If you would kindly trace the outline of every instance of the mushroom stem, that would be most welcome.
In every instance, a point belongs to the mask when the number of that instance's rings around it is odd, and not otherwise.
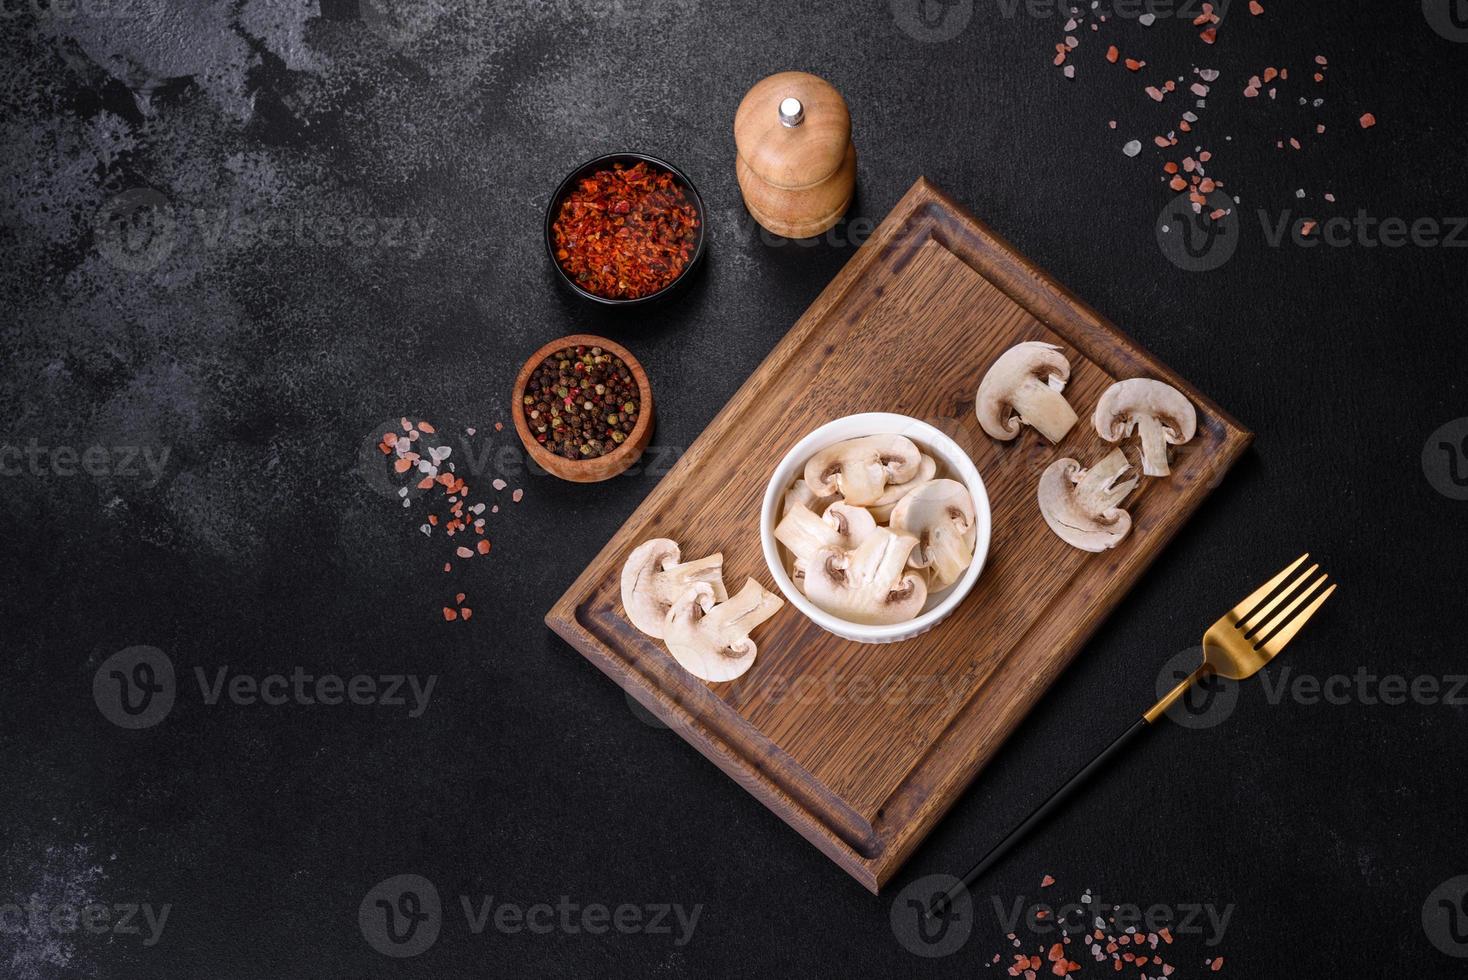
[[[1167,447],[1168,443],[1166,429],[1159,420],[1151,416],[1141,415],[1136,418],[1136,423],[1139,430],[1142,452],[1142,473],[1148,476],[1168,476],[1170,472]]]
[[[839,530],[804,506],[798,506],[791,509],[777,525],[774,533],[777,540],[799,559],[807,561],[820,549],[840,546],[841,536]]]
[[[1058,444],[1078,419],[1076,414],[1059,390],[1034,378],[1029,378],[1014,393],[1012,403],[1022,422],[1031,425],[1053,444]]]
[[[937,527],[930,532],[926,541],[920,542],[928,570],[931,590],[938,591],[948,587],[959,578],[972,562],[972,547],[965,545],[962,534],[950,527]]]
[[[1085,504],[1088,511],[1096,515],[1101,523],[1114,523],[1118,518],[1117,505],[1138,485],[1140,478],[1135,476],[1121,485],[1116,482],[1131,467],[1124,454],[1119,450],[1114,450],[1085,472],[1076,489],[1077,499]]]

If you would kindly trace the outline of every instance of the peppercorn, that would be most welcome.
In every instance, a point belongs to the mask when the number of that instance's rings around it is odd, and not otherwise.
[[[525,414],[539,442],[558,455],[570,459],[586,459],[604,455],[626,441],[635,427],[640,393],[628,365],[599,346],[580,346],[559,351],[543,359],[528,381],[522,402]]]

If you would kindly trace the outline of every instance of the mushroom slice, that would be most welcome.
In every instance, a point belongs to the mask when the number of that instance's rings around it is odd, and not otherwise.
[[[818,497],[810,489],[803,479],[797,479],[786,492],[783,499],[781,512],[782,517],[799,505],[819,514],[828,506],[840,498],[835,494]]]
[[[877,519],[865,508],[838,501],[828,506],[823,515],[823,521],[834,527],[839,535],[839,546],[847,550],[853,550],[861,545],[878,527]]]
[[[1081,550],[1099,552],[1115,547],[1128,533],[1131,527],[1131,516],[1118,505],[1137,485],[1140,478],[1135,476],[1123,483],[1117,482],[1131,467],[1122,450],[1116,449],[1086,471],[1075,459],[1063,458],[1050,465],[1041,476],[1037,492],[1040,509],[1048,525],[1062,540]]]
[[[694,583],[707,584],[716,600],[722,601],[728,597],[722,581],[722,553],[716,553],[695,561],[680,564],[680,547],[672,539],[654,538],[634,549],[624,564],[621,573],[621,598],[623,607],[634,626],[649,637],[662,638],[665,618],[672,604]]]
[[[666,645],[679,664],[700,679],[712,682],[730,681],[739,677],[753,664],[758,649],[748,634],[783,606],[783,601],[750,577],[737,595],[716,604],[713,587],[705,582],[695,582],[670,606],[663,629]]]
[[[875,519],[865,509],[837,501],[830,505],[823,516],[818,516],[806,507],[796,507],[783,517],[774,532],[776,539],[788,549],[798,562],[808,562],[822,547],[848,551],[856,548],[877,526]]]
[[[887,624],[912,619],[921,611],[928,594],[922,575],[908,572],[907,559],[918,541],[914,537],[879,527],[855,550],[850,552],[827,548],[819,550],[807,565],[804,587],[806,595],[821,608],[851,622],[869,624]]]
[[[847,504],[866,506],[877,502],[887,484],[907,483],[919,473],[921,452],[911,440],[896,434],[882,434],[841,441],[819,452],[808,461],[804,471],[804,479],[810,491],[819,496],[840,493]]]
[[[1196,413],[1193,405],[1179,390],[1163,382],[1140,377],[1115,383],[1100,397],[1093,416],[1094,428],[1104,440],[1115,443],[1139,430],[1141,445],[1143,474],[1149,476],[1167,476],[1170,472],[1167,446],[1186,444],[1196,433]]]
[[[1070,377],[1070,365],[1058,346],[1032,341],[1016,345],[1000,356],[985,375],[976,393],[976,413],[981,426],[991,437],[1004,441],[1013,440],[1019,433],[1021,424],[1031,425],[1053,444],[1057,444],[1076,422],[1077,416],[1061,393]]]
[[[929,589],[939,591],[952,585],[972,563],[976,536],[974,503],[968,489],[959,481],[942,479],[930,482],[909,493],[897,504],[892,513],[891,528],[915,536],[917,543],[908,560],[913,567],[927,569]]]
[[[880,498],[868,508],[878,523],[889,523],[893,508],[900,500],[918,487],[934,478],[936,474],[936,463],[932,457],[926,454],[922,454],[917,475],[912,479],[904,483],[890,485],[885,488]]]

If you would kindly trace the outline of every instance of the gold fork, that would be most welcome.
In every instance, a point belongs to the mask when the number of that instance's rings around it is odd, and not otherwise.
[[[1214,622],[1206,631],[1202,642],[1204,658],[1201,665],[1143,714],[1141,718],[1030,815],[951,888],[930,905],[926,914],[931,918],[941,913],[965,890],[1002,859],[1013,846],[1072,794],[1076,789],[1158,719],[1195,684],[1211,674],[1240,682],[1254,675],[1284,649],[1337,588],[1332,584],[1301,609],[1329,577],[1324,573],[1302,589],[1320,565],[1313,564],[1281,590],[1280,585],[1310,557],[1307,552]]]

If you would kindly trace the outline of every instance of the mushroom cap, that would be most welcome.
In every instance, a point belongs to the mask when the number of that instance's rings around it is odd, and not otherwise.
[[[933,479],[936,474],[936,462],[932,456],[923,453],[920,460],[918,473],[910,480],[904,483],[887,485],[879,499],[868,508],[878,523],[889,523],[893,508],[905,496],[923,484]]]
[[[1182,445],[1191,440],[1196,432],[1196,411],[1189,399],[1173,386],[1153,379],[1135,378],[1117,382],[1107,389],[1098,401],[1092,420],[1097,433],[1108,442],[1117,442],[1140,429],[1143,473],[1150,476],[1165,476],[1170,473],[1166,445]]]
[[[927,588],[922,576],[908,572],[906,561],[917,541],[914,537],[879,527],[856,549],[848,552],[835,549],[820,549],[808,564],[804,581],[805,594],[821,608],[850,622],[877,625],[899,622],[914,618],[921,610],[927,598]]]
[[[976,415],[986,434],[1002,441],[1012,440],[1018,435],[1022,424],[1032,425],[1052,443],[1058,443],[1076,421],[1075,414],[1061,393],[1070,377],[1070,364],[1056,345],[1030,340],[1011,347],[994,362],[980,383],[975,400]]]
[[[722,581],[722,553],[716,553],[696,561],[680,564],[680,547],[675,541],[665,538],[653,538],[641,544],[630,553],[621,570],[620,585],[622,605],[629,619],[638,630],[651,637],[662,638],[665,620],[671,604],[684,593],[689,585],[696,582],[707,584],[716,599],[720,601],[728,597]]]
[[[781,516],[788,514],[795,506],[803,506],[818,514],[831,504],[840,498],[835,494],[818,497],[810,489],[803,479],[797,479],[785,493],[782,504]]]
[[[665,639],[669,652],[680,665],[702,680],[716,682],[733,680],[745,673],[755,660],[758,648],[748,634],[783,606],[784,601],[749,578],[739,593],[716,605],[712,587],[706,582],[695,582],[670,606],[664,627]]]
[[[823,515],[823,521],[835,529],[839,537],[840,546],[851,551],[862,544],[878,527],[877,519],[867,509],[840,501],[828,505]]]
[[[1115,449],[1089,470],[1083,469],[1076,459],[1062,458],[1050,465],[1042,474],[1037,489],[1037,496],[1041,512],[1048,526],[1065,542],[1081,550],[1099,552],[1115,547],[1129,533],[1131,526],[1130,514],[1118,505],[1139,483],[1138,475],[1122,483],[1117,482],[1131,467],[1122,450]]]
[[[928,482],[905,496],[892,510],[891,529],[913,535],[918,541],[907,561],[914,567],[928,569],[928,584],[931,590],[938,591],[952,585],[972,562],[976,533],[976,515],[972,496],[962,483],[947,478]]]
[[[847,503],[865,507],[876,502],[888,484],[909,482],[918,472],[922,453],[912,441],[898,434],[880,434],[844,440],[817,452],[807,463],[803,475],[809,490],[818,496],[840,493]]]

